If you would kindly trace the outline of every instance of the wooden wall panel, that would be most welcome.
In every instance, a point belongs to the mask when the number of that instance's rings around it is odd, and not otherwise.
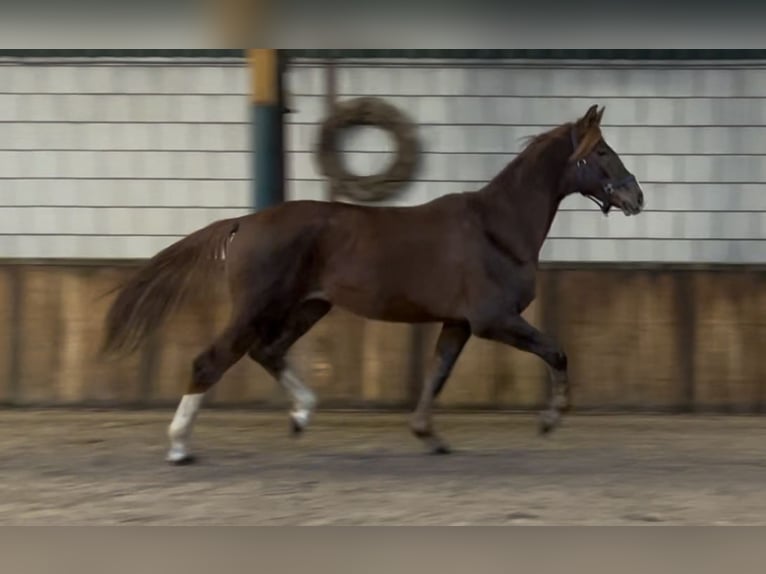
[[[15,351],[14,346],[17,336],[16,328],[14,284],[17,280],[17,270],[13,268],[0,268],[0,404],[13,402],[18,376],[15,371],[16,367],[14,355]]]
[[[672,409],[682,402],[682,376],[678,336],[679,320],[676,310],[676,297],[673,275],[668,273],[631,271],[614,272],[573,270],[559,273],[555,292],[557,315],[555,319],[560,340],[569,358],[570,375],[574,388],[574,405],[589,408],[632,408],[644,406]]]
[[[744,268],[672,269],[561,268],[541,270],[538,298],[524,315],[532,324],[557,339],[568,354],[576,409],[763,411],[766,400],[766,362],[762,353],[766,342],[766,291],[763,271]],[[0,371],[5,377],[0,389],[0,402],[24,405],[89,404],[150,406],[175,404],[188,385],[193,358],[210,344],[228,320],[229,305],[222,291],[184,306],[137,354],[107,362],[96,356],[104,315],[112,296],[102,296],[132,269],[123,265],[26,265],[0,264]],[[295,345],[290,361],[326,407],[390,406],[411,408],[418,397],[438,332],[438,325],[414,326],[365,320],[341,310],[334,310]],[[437,405],[449,408],[488,408],[537,409],[544,403],[547,373],[540,358],[493,342],[471,339]],[[258,364],[244,357],[210,393],[209,404],[289,407],[288,397]]]
[[[694,332],[695,407],[702,409],[715,408],[725,410],[745,411],[762,410],[766,396],[766,374],[764,354],[766,350],[766,294],[763,274],[753,273],[720,272],[695,275],[697,327]]]

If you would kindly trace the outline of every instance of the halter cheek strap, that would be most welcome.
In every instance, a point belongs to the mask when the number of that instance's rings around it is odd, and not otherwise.
[[[614,193],[615,189],[629,183],[637,183],[635,177],[631,174],[617,180],[611,180],[607,178],[603,178],[591,173],[591,177],[600,181],[602,190],[608,199]],[[576,179],[578,183],[586,180],[586,174],[594,169],[588,159],[593,155],[593,151],[588,156],[578,159],[575,164],[576,172]],[[603,213],[607,214],[611,206],[610,202],[601,200],[591,195],[581,192],[580,193],[597,204]],[[575,131],[573,127],[570,133],[574,153],[578,147],[575,135]]]
[[[586,175],[591,168],[586,158],[579,158],[576,163],[575,179],[578,184],[586,182]],[[580,193],[585,197],[594,202],[605,215],[607,214],[611,206],[611,202],[606,200],[602,200],[590,194],[588,194],[580,190]],[[602,185],[602,190],[608,198],[613,191],[613,186],[609,183]],[[592,174],[590,177],[594,177]]]

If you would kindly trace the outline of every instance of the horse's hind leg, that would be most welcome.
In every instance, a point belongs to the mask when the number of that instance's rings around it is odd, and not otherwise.
[[[186,393],[182,398],[168,430],[171,445],[167,457],[167,461],[176,464],[183,464],[194,462],[189,447],[193,425],[206,392],[221,378],[226,371],[240,359],[252,344],[256,334],[250,322],[235,319],[223,332],[210,347],[196,357],[193,362],[192,377]]]
[[[433,430],[431,418],[431,411],[433,402],[441,392],[460,354],[471,334],[468,323],[448,323],[443,325],[436,346],[436,352],[422,391],[420,399],[411,420],[410,426],[414,434],[425,442],[434,454],[445,454],[449,452],[449,447]]]
[[[289,315],[280,332],[272,341],[258,343],[252,346],[248,352],[249,356],[267,370],[290,396],[293,404],[290,414],[291,427],[294,434],[298,434],[306,428],[317,402],[314,392],[303,383],[287,361],[286,356],[291,346],[330,311],[331,303],[320,299],[311,299],[304,302],[293,312]]]

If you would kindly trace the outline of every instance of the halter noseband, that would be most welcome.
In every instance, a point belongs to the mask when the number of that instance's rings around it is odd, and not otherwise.
[[[608,198],[613,194],[614,190],[628,183],[637,182],[632,173],[616,181],[597,177],[601,182],[601,189]],[[584,172],[591,169],[587,159],[592,156],[593,151],[585,157],[578,159],[575,164],[576,170],[576,179],[578,183],[585,179]],[[580,191],[580,193],[598,205],[603,214],[607,214],[611,206],[611,202],[601,200],[593,196]],[[578,144],[575,135],[575,130],[573,126],[570,132],[570,136],[573,148],[573,154],[577,150]]]

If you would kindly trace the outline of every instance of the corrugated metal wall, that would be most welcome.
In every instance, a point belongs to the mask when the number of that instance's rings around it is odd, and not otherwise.
[[[639,217],[601,216],[588,201],[575,196],[566,201],[543,251],[547,261],[763,262],[766,258],[766,136],[766,66],[758,63],[556,62],[346,60],[338,63],[337,96],[379,95],[404,108],[419,124],[426,154],[419,178],[394,204],[416,204],[445,193],[478,188],[518,152],[520,139],[582,114],[592,102],[606,105],[604,134],[641,181],[647,194],[648,211]],[[55,64],[13,60],[0,65],[0,226],[3,257],[145,257],[180,236],[212,220],[248,211],[250,201],[247,72],[241,60],[119,60]],[[320,62],[294,61],[287,80],[293,114],[288,116],[288,198],[322,198],[325,190],[312,156],[318,123],[325,114],[325,75]],[[354,170],[370,172],[384,165],[391,147],[384,136],[366,131],[347,138],[348,162]]]
[[[605,105],[604,134],[645,187],[648,204],[645,214],[631,219],[615,213],[605,219],[588,200],[577,196],[565,201],[544,248],[544,259],[558,261],[766,262],[766,97],[766,67],[757,64],[687,63],[538,62],[534,63],[426,61],[401,63],[361,61],[339,66],[337,73],[338,99],[362,95],[383,95],[418,120],[426,154],[423,171],[408,193],[391,203],[416,204],[445,193],[478,188],[504,166],[521,147],[520,139],[581,115],[593,103]],[[311,156],[316,124],[323,115],[323,74],[315,65],[307,64],[292,71],[293,105],[298,111],[291,129],[291,188],[295,197],[314,197],[322,190]],[[348,140],[349,165],[360,172],[371,172],[387,159],[385,138],[360,134]]]
[[[100,59],[44,62],[21,59],[0,63],[0,257],[45,258],[124,258],[147,257],[179,237],[215,219],[248,212],[250,204],[248,74],[241,61],[203,60]]]

